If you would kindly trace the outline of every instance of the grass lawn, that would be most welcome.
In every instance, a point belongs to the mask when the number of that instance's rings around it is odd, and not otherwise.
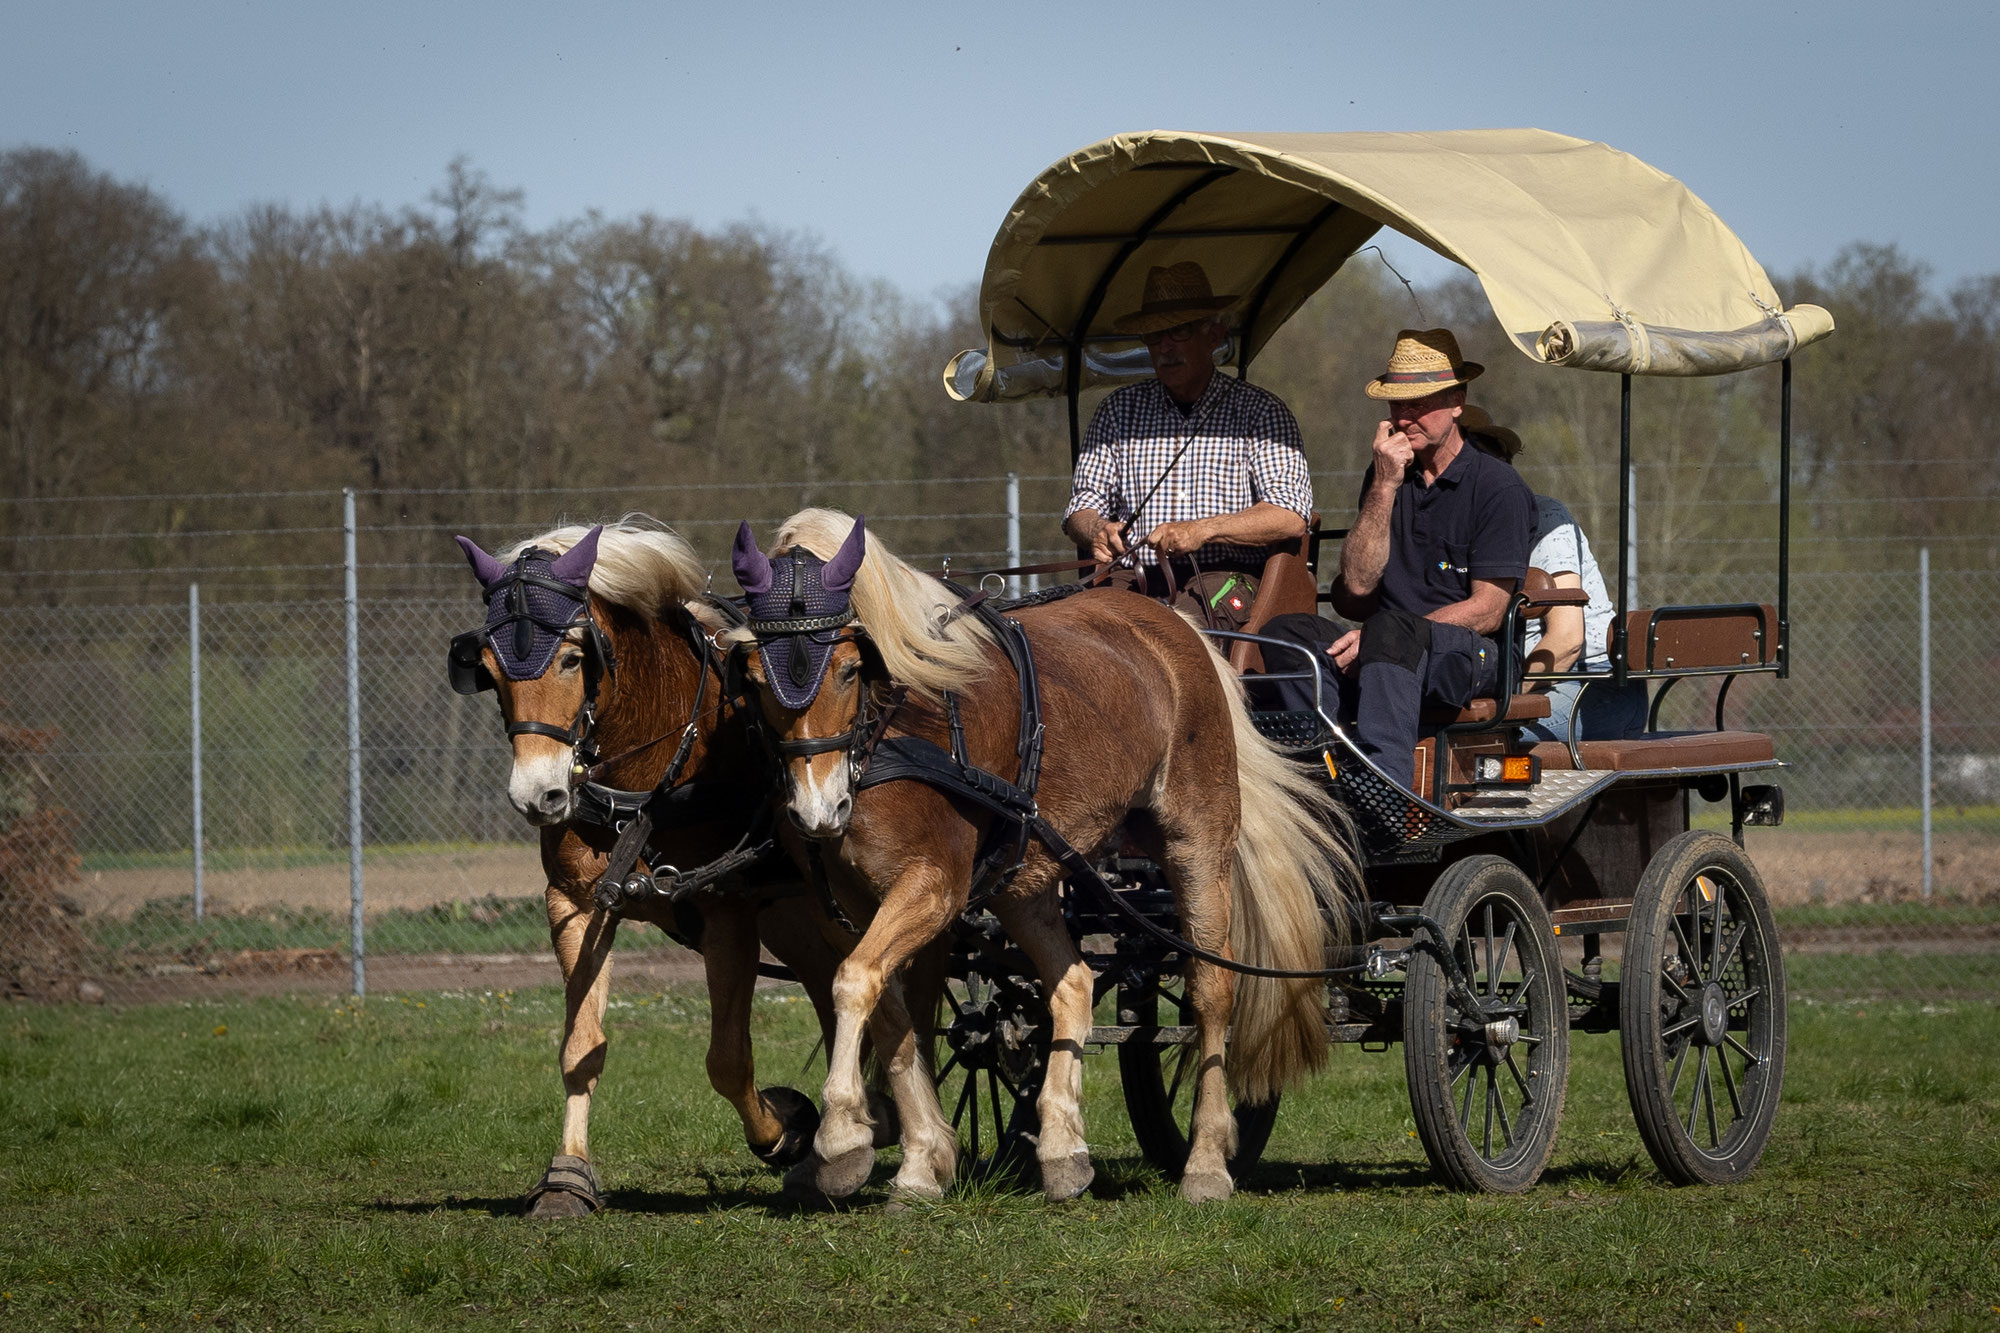
[[[1191,1210],[1137,1160],[1108,1055],[1090,1060],[1086,1108],[1100,1172],[1092,1196],[1063,1209],[987,1186],[962,1188],[938,1207],[885,1215],[879,1181],[849,1211],[800,1213],[784,1205],[700,1072],[706,1004],[690,992],[614,1002],[609,1070],[598,1099],[594,1145],[613,1208],[580,1223],[526,1223],[512,1202],[546,1164],[560,1116],[552,1046],[560,1018],[555,992],[255,1001],[127,1010],[14,1007],[0,1019],[0,1328],[235,1328],[1207,1328],[1288,1327],[1599,1328],[2000,1327],[2000,1007],[1796,1000],[1785,1102],[1763,1170],[1734,1189],[1668,1189],[1646,1159],[1621,1091],[1616,1037],[1579,1037],[1558,1160],[1539,1188],[1520,1198],[1454,1196],[1433,1183],[1411,1130],[1399,1055],[1336,1051],[1330,1072],[1287,1100],[1265,1164],[1228,1205]],[[761,994],[756,1017],[765,1081],[804,1084],[814,1028],[805,1004],[783,990]]]

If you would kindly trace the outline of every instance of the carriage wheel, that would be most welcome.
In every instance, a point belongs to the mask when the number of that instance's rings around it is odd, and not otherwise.
[[[1434,882],[1423,911],[1441,924],[1469,988],[1454,986],[1438,957],[1425,948],[1413,950],[1404,991],[1403,1030],[1408,1085],[1417,1132],[1433,1165],[1454,1188],[1501,1193],[1523,1192],[1535,1183],[1551,1156],[1566,1094],[1569,1029],[1563,973],[1549,916],[1532,883],[1513,863],[1485,854],[1454,863]]]
[[[968,1164],[962,1173],[973,1179],[1009,1174],[1035,1180],[1039,1169],[1033,1144],[1039,1127],[1037,1100],[1043,1085],[1052,1024],[1037,980],[1008,972],[993,978],[970,968],[947,979],[940,1014],[942,1045],[936,1081],[940,1100],[952,1122]]]
[[[1188,1130],[1192,1122],[1195,1045],[1127,1041],[1117,1046],[1122,1088],[1132,1128],[1145,1160],[1170,1177],[1179,1178],[1189,1155]],[[1193,1027],[1193,1013],[1178,975],[1119,985],[1116,996],[1120,1026],[1159,1027],[1162,998],[1172,1007],[1167,1026]],[[1240,1182],[1258,1164],[1272,1131],[1279,1104],[1276,1096],[1262,1104],[1235,1104],[1236,1148],[1227,1165],[1232,1178]]]
[[[1730,840],[1712,831],[1689,831],[1668,842],[1648,865],[1634,896],[1620,983],[1620,1029],[1628,1095],[1643,1139],[1661,1171],[1677,1184],[1730,1183],[1754,1169],[1765,1147],[1779,1102],[1786,1049],[1785,985],[1782,956],[1761,878],[1746,855]]]

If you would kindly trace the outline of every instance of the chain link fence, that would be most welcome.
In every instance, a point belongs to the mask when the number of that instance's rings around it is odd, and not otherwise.
[[[230,990],[343,989],[352,984],[346,609],[337,581],[312,596],[202,600],[197,638],[187,602],[0,606],[0,986],[15,995],[142,1002]],[[1888,993],[1939,998],[2000,993],[2000,725],[1988,697],[2000,670],[2000,570],[1931,573],[1932,874],[1925,876],[1918,576],[1911,567],[1856,574],[1801,570],[1792,578],[1793,674],[1742,679],[1726,701],[1730,727],[1771,732],[1788,764],[1786,826],[1749,832],[1750,849],[1769,882],[1798,980],[1808,993]],[[444,643],[482,615],[471,582],[438,560],[425,586],[366,591],[358,600],[361,921],[370,989],[547,984],[553,980],[536,839],[505,799],[509,758],[490,697],[460,698],[444,682]],[[961,567],[995,563],[1011,553],[1002,478],[963,482],[962,515],[890,515],[880,522],[898,547],[929,560],[956,546]],[[1776,600],[1772,579],[1648,571],[1638,590],[1648,602]],[[627,928],[619,968],[646,978],[692,975],[690,961],[654,930]],[[1717,681],[1680,684],[1662,712],[1662,727],[1712,726]],[[1053,536],[1063,479],[1032,477],[1015,528]],[[199,856],[196,841],[195,644],[199,645]],[[1028,548],[1022,558],[1058,558],[1067,550]],[[698,545],[721,549],[712,530],[696,529]]]

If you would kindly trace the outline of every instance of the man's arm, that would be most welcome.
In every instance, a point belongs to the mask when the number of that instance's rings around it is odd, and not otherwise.
[[[1116,427],[1110,416],[1114,400],[1109,398],[1093,413],[1073,474],[1072,493],[1062,529],[1080,547],[1090,548],[1095,559],[1107,563],[1126,548],[1118,533],[1118,525],[1104,516],[1117,511]]]
[[[1434,622],[1460,625],[1482,635],[1492,635],[1500,628],[1516,581],[1474,578],[1469,598],[1432,610],[1426,618]]]
[[[1106,519],[1096,509],[1081,509],[1072,514],[1064,521],[1063,529],[1079,547],[1089,547],[1093,559],[1101,563],[1108,563],[1126,550],[1126,544],[1120,535],[1120,524]]]
[[[1293,510],[1280,505],[1260,501],[1241,511],[1203,519],[1161,524],[1148,533],[1145,541],[1163,554],[1171,556],[1189,553],[1212,541],[1248,547],[1266,546],[1302,537],[1308,529],[1305,519]]]
[[[1379,608],[1378,588],[1389,557],[1390,540],[1389,525],[1396,494],[1415,452],[1410,440],[1385,420],[1379,423],[1372,448],[1373,464],[1356,519],[1342,545],[1340,572],[1330,588],[1334,611],[1350,620],[1363,620]]]

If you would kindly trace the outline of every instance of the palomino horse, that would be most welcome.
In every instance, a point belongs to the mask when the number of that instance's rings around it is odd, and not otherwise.
[[[787,764],[789,816],[816,845],[848,912],[868,927],[835,976],[836,1027],[815,1150],[820,1188],[839,1197],[863,1184],[874,1159],[859,1059],[864,1023],[888,1060],[905,1145],[897,1191],[934,1196],[952,1177],[956,1144],[917,1053],[895,971],[964,910],[988,838],[1008,865],[1020,849],[1018,826],[921,781],[859,782],[872,745],[903,735],[948,744],[955,706],[969,763],[1006,778],[1023,762],[1021,686],[990,629],[954,611],[959,597],[866,537],[860,522],[830,510],[804,510],[782,525],[774,559],[759,553],[746,523],[739,534],[735,570],[750,599],[750,626],[728,637],[758,644],[747,666]],[[1341,897],[1357,891],[1361,873],[1332,830],[1340,825],[1330,798],[1258,736],[1229,667],[1176,612],[1127,591],[1092,590],[1018,612],[1038,677],[1046,754],[1033,802],[1054,833],[1085,854],[1128,836],[1165,870],[1185,938],[1205,952],[1287,972],[1323,967]],[[1328,1036],[1317,982],[1236,977],[1219,965],[1190,957],[1185,985],[1196,1015],[1198,1049],[1192,1147],[1180,1189],[1191,1202],[1227,1197],[1234,1123],[1225,1088],[1258,1103],[1324,1062]],[[1018,867],[986,903],[1040,973],[1053,1022],[1037,1149],[1045,1194],[1056,1201],[1078,1195],[1093,1177],[1080,1114],[1082,1048],[1091,1025],[1092,978],[1065,926],[1056,890],[1063,871],[1048,846],[1030,841]]]
[[[497,559],[459,538],[489,600],[487,626],[453,644],[454,685],[465,693],[493,686],[514,749],[509,800],[540,832],[549,925],[567,991],[560,1061],[566,1103],[559,1151],[529,1200],[536,1216],[579,1215],[600,1206],[600,1186],[590,1161],[587,1116],[603,1065],[611,949],[620,914],[652,922],[683,938],[699,936],[713,1015],[706,1069],[712,1084],[739,1112],[748,1144],[766,1162],[785,1167],[807,1157],[816,1115],[809,1099],[789,1088],[756,1088],[748,1022],[761,940],[805,985],[830,1040],[832,979],[843,945],[804,897],[769,895],[798,885],[781,856],[678,905],[643,897],[606,911],[592,892],[616,843],[615,829],[581,818],[586,778],[634,796],[651,792],[669,775],[676,796],[696,796],[689,821],[655,828],[643,862],[655,870],[711,864],[737,844],[768,795],[769,765],[749,737],[747,711],[729,706],[708,636],[727,622],[702,599],[707,576],[682,537],[633,518],[606,528],[560,527],[519,543]]]

